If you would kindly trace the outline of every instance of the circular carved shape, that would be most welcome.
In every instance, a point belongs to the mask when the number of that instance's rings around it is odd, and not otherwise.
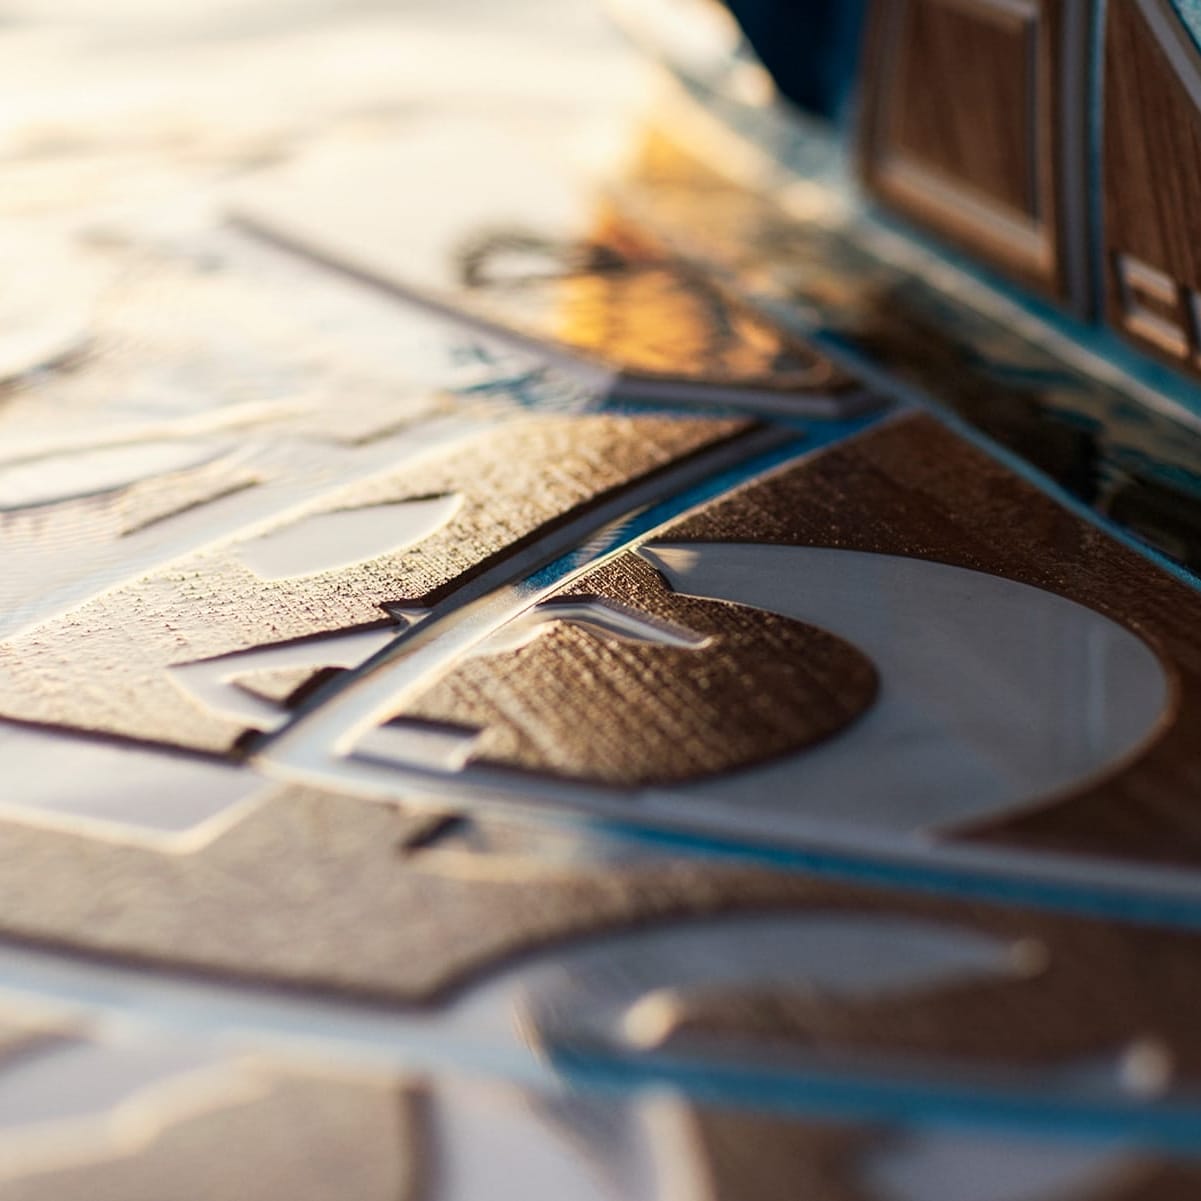
[[[473,760],[615,787],[683,783],[752,766],[802,750],[842,732],[872,706],[879,687],[873,662],[849,643],[812,625],[748,606],[675,595],[646,561],[629,555],[588,576],[585,590],[568,599],[594,605],[597,622],[568,617],[550,623],[522,646],[468,659],[416,700],[403,716],[480,729]],[[632,635],[603,622],[606,610],[638,616],[644,629]]]

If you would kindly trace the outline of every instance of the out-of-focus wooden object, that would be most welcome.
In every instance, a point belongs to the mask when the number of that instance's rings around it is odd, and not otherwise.
[[[1087,11],[1077,0],[877,0],[872,11],[867,62],[863,154],[865,177],[872,192],[889,207],[955,243],[1015,281],[1083,309],[1088,306],[1083,196],[1085,137],[1083,57],[1086,49]]]

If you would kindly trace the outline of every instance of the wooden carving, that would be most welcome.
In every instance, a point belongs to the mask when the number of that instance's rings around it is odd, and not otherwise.
[[[1074,240],[1081,230],[1078,211],[1081,177],[1076,164],[1083,87],[1078,69],[1086,42],[1079,34],[1085,6],[1071,0],[880,0],[874,7],[869,56],[864,155],[866,178],[872,190],[884,203],[986,260],[990,266],[1024,284],[1080,306],[1086,303],[1081,267]]]

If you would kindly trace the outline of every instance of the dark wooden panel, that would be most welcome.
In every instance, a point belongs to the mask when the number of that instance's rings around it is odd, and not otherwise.
[[[1069,0],[878,0],[872,13],[864,149],[865,172],[870,187],[886,203],[989,261],[994,267],[1024,283],[1066,297],[1071,283],[1059,226],[1065,214],[1064,193],[1064,27]]]
[[[895,155],[955,180],[1016,214],[1034,221],[1040,216],[1039,165],[1033,136],[1038,118],[1038,6],[950,3],[945,0],[911,2],[897,45],[896,108],[889,125]]]
[[[1106,53],[1104,202],[1108,316],[1112,324],[1141,347],[1182,368],[1201,373],[1201,328],[1198,323],[1201,282],[1201,240],[1197,235],[1201,197],[1201,57],[1167,0],[1117,0],[1108,6]]]

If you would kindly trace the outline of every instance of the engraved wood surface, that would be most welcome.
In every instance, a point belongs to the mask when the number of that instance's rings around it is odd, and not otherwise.
[[[1062,296],[1067,294],[1066,264],[1059,228],[1064,203],[1061,83],[1066,61],[1062,39],[1066,4],[1056,0],[877,0],[872,14],[863,159],[868,185],[888,204],[987,260],[990,266],[1029,285]]]
[[[578,599],[639,614],[651,627],[637,642],[566,621],[553,621],[527,645],[505,653],[480,655],[459,666],[405,709],[404,715],[482,731],[472,754],[473,760],[621,787],[685,781],[752,765],[799,750],[840,732],[870,707],[879,685],[871,662],[847,643],[815,628],[752,608],[673,595],[649,563],[629,555],[586,575],[562,594],[559,601]],[[656,645],[655,623],[696,636],[695,646]]]
[[[917,416],[888,424],[793,469],[744,490],[667,533],[671,541],[743,541],[832,547],[922,558],[996,574],[1057,593],[1088,606],[1135,631],[1158,651],[1175,680],[1175,708],[1151,745],[1132,762],[1069,796],[1044,800],[989,824],[955,832],[954,837],[1051,850],[1190,864],[1201,864],[1201,825],[1194,805],[1201,781],[1196,749],[1201,743],[1201,607],[1197,593],[1051,499],[929,417]]]
[[[748,429],[742,422],[607,416],[523,418],[432,457],[338,490],[279,525],[295,532],[299,570],[330,540],[308,534],[306,523],[330,513],[352,514],[381,506],[397,506],[396,525],[405,500],[459,498],[444,522],[412,546],[338,569],[268,580],[256,571],[255,538],[224,541],[115,588],[0,646],[0,716],[216,751],[228,751],[247,725],[205,708],[171,677],[168,668],[217,655],[374,624],[386,625],[385,604],[430,605],[498,560],[629,483],[649,476]]]

